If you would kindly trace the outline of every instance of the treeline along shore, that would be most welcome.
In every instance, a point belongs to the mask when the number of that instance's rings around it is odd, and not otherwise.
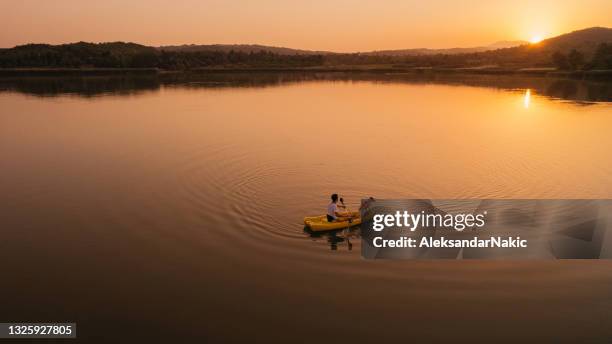
[[[82,42],[58,45],[40,44],[28,44],[0,50],[0,76],[11,76],[131,74],[146,74],[188,72],[286,72],[290,71],[309,72],[370,72],[391,73],[400,72],[421,73],[436,72],[457,73],[550,75],[572,77],[593,77],[610,78],[612,74],[612,28],[590,28],[548,39],[536,44],[525,44],[514,47],[469,53],[403,54],[398,51],[355,53],[311,52],[300,50],[259,47],[250,50],[213,46],[150,47],[134,43],[115,42],[109,43],[92,43]]]
[[[60,77],[71,76],[149,75],[184,73],[204,73],[208,74],[215,73],[236,73],[240,74],[245,73],[368,73],[391,74],[430,74],[434,73],[453,74],[464,74],[538,76],[565,78],[594,79],[612,80],[612,70],[589,70],[567,71],[545,68],[497,68],[493,67],[487,68],[415,68],[399,66],[330,66],[328,67],[241,67],[213,68],[197,68],[181,70],[165,70],[157,68],[99,68],[95,67],[77,68],[0,68],[0,77],[35,77],[56,76]]]

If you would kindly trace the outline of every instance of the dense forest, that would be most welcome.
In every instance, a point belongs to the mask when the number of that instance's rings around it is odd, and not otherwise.
[[[537,44],[528,44],[515,47],[472,53],[420,55],[384,55],[360,53],[283,54],[264,50],[247,52],[241,51],[192,51],[170,50],[131,43],[118,42],[97,44],[82,42],[62,45],[30,44],[7,49],[0,49],[0,68],[157,68],[167,70],[186,70],[202,68],[296,68],[350,66],[432,67],[457,68],[490,66],[512,68],[539,67],[554,67],[564,70],[612,69],[612,29],[602,28],[591,28],[552,38]]]
[[[206,67],[226,66],[271,67],[281,66],[286,67],[298,67],[319,66],[323,64],[324,60],[322,55],[283,55],[265,51],[247,53],[230,51],[226,52],[219,51],[189,52],[167,51],[132,43],[117,42],[96,44],[83,42],[61,45],[32,44],[20,46],[10,49],[0,50],[0,68],[23,68],[27,67],[40,68],[154,68],[177,70]]]

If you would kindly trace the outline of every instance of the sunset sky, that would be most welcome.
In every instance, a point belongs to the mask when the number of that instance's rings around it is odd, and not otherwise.
[[[23,0],[19,1],[0,1],[0,48],[29,43],[65,43],[79,41],[131,41],[149,45],[234,43],[259,44],[316,50],[329,50],[343,52],[425,47],[432,48],[463,47],[485,45],[501,40],[529,40],[538,36],[544,38],[592,26],[612,27],[612,0],[556,1],[492,1],[484,0],[462,1],[423,0],[385,1],[313,0],[307,1],[258,0],[254,1],[221,0],[203,1],[188,0],[98,1],[64,0],[48,1]]]

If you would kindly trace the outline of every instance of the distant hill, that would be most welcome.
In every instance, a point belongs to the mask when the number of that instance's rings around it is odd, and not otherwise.
[[[572,49],[578,50],[588,55],[592,54],[600,43],[612,43],[612,28],[594,27],[593,28],[583,29],[544,40],[536,45],[541,49],[551,51],[559,51],[566,52]]]
[[[361,53],[366,55],[383,56],[403,56],[426,55],[446,54],[447,55],[464,54],[469,53],[482,52],[486,51],[512,47],[528,44],[526,41],[500,41],[490,45],[478,47],[460,48],[434,49],[423,48],[411,49],[389,50],[376,51]]]
[[[167,51],[190,52],[211,52],[215,51],[224,52],[230,52],[230,51],[247,53],[263,51],[268,51],[276,54],[285,55],[316,55],[341,54],[329,51],[317,51],[296,49],[252,44],[225,44],[197,45],[191,44],[189,45],[167,46],[158,47],[159,50]],[[464,48],[434,49],[422,48],[389,50],[362,52],[359,54],[378,56],[376,55],[395,56],[428,55],[443,54],[454,54],[471,53],[518,46],[529,43],[525,41],[500,41],[487,46]]]
[[[586,60],[590,60],[594,55],[600,44],[605,43],[612,44],[612,28],[594,27],[568,33],[541,41],[540,43],[523,45],[516,47],[494,50],[480,53],[473,57],[477,59],[488,60],[498,64],[524,64],[528,63],[535,66],[542,66],[551,65],[551,57],[556,52],[567,54],[572,50],[576,50],[582,54]]]
[[[38,44],[28,44],[8,49],[0,49],[0,68],[157,68],[167,70],[212,69],[267,69],[326,68],[361,66],[394,69],[419,68],[481,68],[514,69],[540,67],[554,67],[571,70],[612,69],[612,28],[594,27],[550,38],[536,44],[527,44],[522,41],[501,41],[485,47],[443,49],[414,49],[392,50],[358,53],[338,53],[323,51],[314,51],[256,45],[190,45],[155,47],[123,42],[95,43],[80,42],[60,45]]]
[[[317,55],[332,54],[332,52],[326,51],[316,51],[296,49],[281,47],[269,46],[253,44],[222,44],[202,45],[188,44],[190,45],[166,46],[157,47],[160,50],[166,51],[181,52],[228,52],[232,51],[237,52],[248,53],[266,51],[281,55],[293,55],[297,54],[302,55]]]
[[[588,56],[592,55],[599,43],[612,42],[612,28],[594,27],[573,32],[544,40],[537,44],[530,44],[526,41],[501,41],[485,46],[461,48],[435,49],[423,48],[386,50],[362,52],[358,54],[366,56],[394,56],[398,57],[405,56],[432,55],[454,55],[479,53],[504,49],[503,53],[512,55],[512,54],[535,50],[546,52],[560,51],[565,52],[576,49]],[[261,45],[245,44],[227,44],[197,45],[163,46],[157,49],[167,51],[190,52],[230,52],[230,51],[247,53],[263,51],[267,51],[281,55],[314,55],[343,54],[329,51],[314,51]]]
[[[508,48],[514,47],[522,45],[529,44],[529,42],[528,41],[520,40],[516,40],[512,41],[499,41],[484,47],[486,50],[490,50]]]

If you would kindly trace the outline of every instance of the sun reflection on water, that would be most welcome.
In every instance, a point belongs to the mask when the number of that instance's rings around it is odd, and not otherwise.
[[[523,102],[525,108],[529,108],[530,104],[530,101],[531,93],[530,89],[526,89],[524,97]]]

